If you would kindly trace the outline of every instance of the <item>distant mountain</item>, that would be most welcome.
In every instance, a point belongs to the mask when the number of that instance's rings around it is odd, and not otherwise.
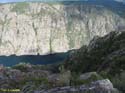
[[[116,0],[114,1],[125,3],[125,0]]]
[[[88,1],[66,1],[50,3],[28,2],[17,3],[3,4],[0,5],[0,55],[10,55],[14,54],[19,55],[34,55],[38,54],[42,55],[50,53],[65,52],[73,49],[77,49],[81,47],[82,45],[87,44],[88,44],[91,39],[95,36],[97,35],[99,36],[103,36],[108,33],[112,31],[125,29],[125,7],[123,3],[118,3],[114,1],[110,0],[90,0]]]
[[[121,0],[78,0],[74,1],[76,0],[72,1],[68,0],[70,1],[63,1],[64,4],[68,4],[72,3],[77,4],[83,4],[96,5],[104,7],[118,14],[123,17],[125,17],[125,4],[120,2]],[[125,0],[122,0],[123,1],[125,2]]]

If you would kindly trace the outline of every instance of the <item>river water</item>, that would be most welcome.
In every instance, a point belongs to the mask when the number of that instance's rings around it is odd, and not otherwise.
[[[61,62],[68,57],[68,53],[54,53],[56,54],[42,55],[26,55],[18,56],[14,55],[8,56],[0,56],[0,64],[4,65],[5,66],[12,66],[17,64],[21,62],[25,63],[38,64],[43,64],[41,65],[47,64],[51,64],[59,62]]]

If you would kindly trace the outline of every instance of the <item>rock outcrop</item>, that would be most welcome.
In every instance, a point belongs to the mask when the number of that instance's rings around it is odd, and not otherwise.
[[[50,53],[61,52],[65,52],[72,49],[76,49],[80,48],[83,44],[88,44],[89,41],[96,35],[103,36],[111,31],[124,28],[125,26],[125,19],[121,17],[115,13],[109,10],[102,6],[97,5],[81,4],[77,4],[75,5],[71,3],[72,4],[67,4],[57,3],[53,4],[49,3],[39,3],[23,2],[23,3],[1,4],[0,7],[0,55],[10,55],[14,54],[19,55],[34,55],[38,54],[42,55]]]
[[[106,79],[105,80],[101,80],[94,82],[93,82],[89,85],[85,86],[87,85],[82,85],[78,87],[73,87],[69,86],[65,87],[60,87],[48,90],[36,91],[33,93],[119,93],[117,89],[113,88],[113,86],[111,82],[109,81],[111,80]]]

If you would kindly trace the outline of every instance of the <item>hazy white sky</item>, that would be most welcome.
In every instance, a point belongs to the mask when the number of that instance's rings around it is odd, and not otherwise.
[[[4,3],[5,2],[13,2],[22,1],[26,1],[24,0],[0,0],[0,2]]]

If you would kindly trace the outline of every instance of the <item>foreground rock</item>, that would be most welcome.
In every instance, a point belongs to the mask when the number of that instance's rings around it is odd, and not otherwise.
[[[66,71],[66,72],[55,74],[49,75],[48,78],[48,82],[54,87],[66,86],[70,85],[71,72],[70,71]]]
[[[105,80],[101,80],[94,82],[90,83],[92,84],[87,85],[83,85],[75,87],[68,86],[66,87],[60,87],[48,90],[36,91],[33,93],[118,93],[118,90],[114,88],[113,87],[112,82],[111,84],[110,80],[106,79]]]
[[[82,80],[86,80],[92,78],[100,78],[101,80],[101,76],[99,75],[95,72],[88,72],[90,73],[85,73],[81,75],[80,75],[79,79]]]

